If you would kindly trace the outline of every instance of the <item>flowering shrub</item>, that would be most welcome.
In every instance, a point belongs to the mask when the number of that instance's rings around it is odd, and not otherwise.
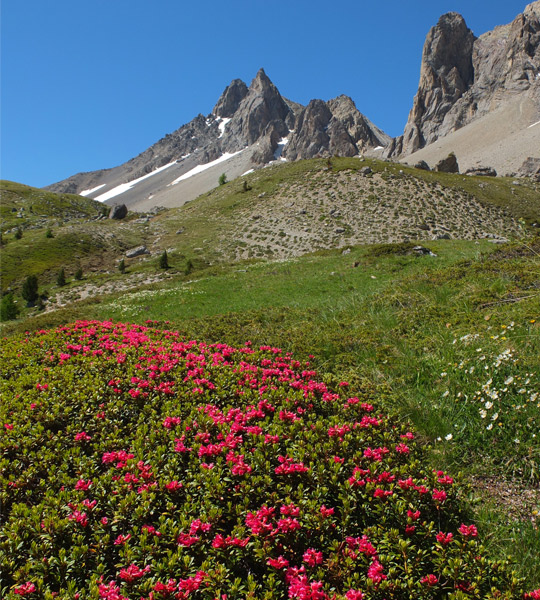
[[[487,559],[476,528],[462,516],[456,484],[448,474],[426,468],[421,446],[406,425],[378,412],[345,383],[331,390],[310,369],[279,349],[184,341],[177,333],[152,327],[96,322],[79,322],[2,344],[2,451],[0,564],[2,597],[132,600],[247,598],[321,600],[472,598],[523,598],[524,590],[506,565]]]

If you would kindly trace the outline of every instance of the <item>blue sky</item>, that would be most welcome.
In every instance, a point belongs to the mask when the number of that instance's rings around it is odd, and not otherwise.
[[[444,12],[459,11],[476,35],[513,20],[527,4],[517,0],[389,0],[385,2],[298,0],[231,0],[227,2],[168,0],[1,0],[1,154],[0,177],[41,187],[79,172],[117,166],[201,113],[209,114],[220,95],[234,77],[249,83],[261,66],[286,98],[305,104],[312,98],[329,99],[343,93],[352,97],[360,111],[391,136],[401,134],[418,84],[422,46],[427,32]]]

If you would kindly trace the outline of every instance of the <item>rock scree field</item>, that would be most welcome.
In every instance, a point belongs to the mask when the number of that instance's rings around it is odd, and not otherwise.
[[[344,381],[325,382],[307,361],[301,362],[277,347],[196,342],[152,322],[140,325],[102,321],[80,321],[69,325],[13,337],[2,343],[2,451],[0,564],[2,571],[1,595],[6,598],[143,599],[188,598],[345,599],[540,598],[540,590],[533,590],[505,562],[490,559],[463,500],[464,490],[447,472],[430,467],[424,443],[404,420],[386,415],[371,392]]]

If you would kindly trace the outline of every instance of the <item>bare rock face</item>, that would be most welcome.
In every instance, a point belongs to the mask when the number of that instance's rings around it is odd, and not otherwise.
[[[224,118],[231,118],[239,107],[241,102],[248,93],[248,89],[245,83],[239,79],[235,79],[231,83],[224,91],[222,95],[216,104],[212,112],[216,116]]]
[[[221,146],[225,151],[234,152],[254,143],[265,134],[268,125],[271,124],[281,138],[289,134],[289,129],[287,122],[294,118],[292,111],[262,68],[256,76],[227,126]]]
[[[447,112],[471,85],[474,77],[472,55],[475,36],[467,27],[462,15],[452,12],[442,16],[436,26],[432,28],[428,34],[424,45],[419,86],[403,136],[396,138],[389,151],[389,155],[410,154],[434,140]]]
[[[455,12],[443,15],[436,26],[430,30],[424,46],[419,87],[403,135],[395,139],[385,152],[385,156],[407,155],[487,114],[519,94],[527,94],[540,105],[540,0],[528,5],[511,24],[501,26],[476,38],[466,25],[462,17]]]
[[[359,112],[351,98],[343,95],[327,102],[320,100],[313,100],[298,114],[294,127],[294,131],[284,152],[284,156],[289,160],[306,159],[321,155],[355,156],[368,147],[385,146],[391,139]]]

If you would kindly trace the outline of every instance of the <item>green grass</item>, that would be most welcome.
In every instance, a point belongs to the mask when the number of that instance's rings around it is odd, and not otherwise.
[[[165,322],[188,337],[239,345],[249,339],[255,344],[279,346],[305,359],[306,348],[314,356],[313,365],[325,378],[348,379],[351,384],[371,388],[388,409],[413,422],[431,448],[432,463],[463,474],[471,480],[495,473],[502,483],[515,481],[518,497],[538,489],[540,478],[540,398],[533,396],[540,388],[540,238],[497,247],[487,241],[471,242],[444,240],[423,243],[438,256],[408,255],[408,243],[352,248],[348,255],[339,250],[326,250],[290,260],[228,263],[219,252],[215,242],[242,210],[260,209],[281,186],[297,182],[314,170],[320,171],[324,162],[315,160],[270,167],[246,177],[253,190],[243,194],[240,182],[230,182],[180,209],[161,214],[152,221],[162,232],[162,243],[169,251],[170,280],[125,293],[91,298],[48,314],[23,313],[30,318],[2,326],[2,334],[55,326],[83,317],[140,322],[150,319]],[[3,274],[7,279],[48,268],[49,277],[76,252],[84,256],[84,236],[45,238],[44,230],[27,230],[20,241],[10,240],[4,248]],[[523,548],[523,556],[540,557],[539,518],[533,514],[511,517],[503,499],[481,490],[482,503],[476,511],[495,553],[505,557],[516,547]],[[502,203],[509,212],[528,220],[538,219],[538,190],[531,184],[512,185],[512,180],[473,178],[414,170],[414,177],[427,178],[440,185],[459,187],[485,202]],[[102,224],[109,256],[98,268],[110,270],[121,249],[141,243],[149,234],[140,229]],[[353,159],[336,159],[334,169],[356,169],[367,165],[397,179],[401,168],[408,177],[413,170],[399,165]],[[533,585],[540,585],[540,564],[532,558],[519,566]],[[128,272],[157,272],[157,254],[155,260],[129,263]],[[88,262],[104,252],[98,245],[88,248]],[[195,266],[188,276],[182,273],[189,258]],[[92,275],[90,282],[106,281],[111,275]],[[182,226],[186,231],[178,236],[174,232]],[[77,291],[79,284],[71,283],[70,290]]]
[[[24,227],[40,223],[45,219],[60,219],[89,218],[101,215],[106,207],[97,201],[72,194],[60,194],[5,180],[0,180],[0,215],[3,231],[10,228],[19,226]],[[21,210],[21,218],[16,217]]]

